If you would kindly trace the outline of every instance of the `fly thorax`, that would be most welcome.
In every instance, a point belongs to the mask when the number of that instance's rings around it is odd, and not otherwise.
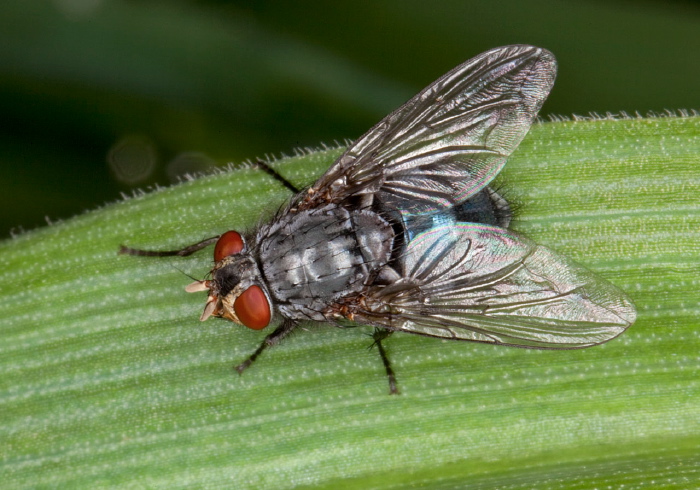
[[[377,214],[367,210],[349,209],[332,203],[322,207],[283,215],[268,225],[262,227],[258,233],[259,257],[263,275],[268,285],[271,296],[284,316],[300,320],[311,319],[321,321],[327,320],[323,312],[339,298],[361,291],[380,268],[388,262],[392,251],[394,232],[389,223]]]

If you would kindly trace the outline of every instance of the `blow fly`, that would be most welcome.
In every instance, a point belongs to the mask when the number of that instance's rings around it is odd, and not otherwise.
[[[396,379],[381,341],[396,331],[446,339],[464,340],[530,348],[571,349],[593,346],[615,338],[635,321],[635,306],[622,291],[572,261],[508,229],[511,215],[508,202],[489,185],[528,131],[554,83],[557,62],[551,53],[538,47],[518,45],[492,49],[454,68],[393,112],[353,143],[313,185],[298,193],[267,223],[245,233],[230,231],[176,251],[146,251],[121,246],[120,253],[151,256],[188,255],[214,243],[214,264],[208,279],[191,283],[185,291],[208,293],[201,321],[215,315],[256,330],[279,324],[252,355],[236,368],[241,373],[268,347],[279,343],[303,322],[321,322],[344,326],[362,324],[375,327],[373,338],[388,376],[391,393],[398,393]],[[294,190],[293,185],[277,174],[278,180]]]

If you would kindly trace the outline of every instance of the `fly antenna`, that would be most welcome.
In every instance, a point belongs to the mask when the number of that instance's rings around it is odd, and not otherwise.
[[[201,282],[201,280],[197,279],[176,266],[174,264],[170,263],[171,266],[178,271],[187,277],[191,279],[196,282]]]

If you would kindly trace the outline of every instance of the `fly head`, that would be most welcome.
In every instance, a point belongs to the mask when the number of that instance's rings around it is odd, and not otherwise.
[[[272,316],[272,308],[268,293],[266,292],[258,266],[245,243],[244,239],[238,232],[229,231],[220,236],[214,250],[215,265],[211,272],[211,279],[192,283],[185,290],[189,292],[208,291],[209,295],[200,320],[204,321],[211,316],[221,317],[255,330],[263,329],[270,323]]]

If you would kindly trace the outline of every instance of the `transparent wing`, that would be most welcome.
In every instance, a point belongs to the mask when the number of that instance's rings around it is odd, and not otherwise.
[[[568,259],[501,228],[469,223],[434,228],[417,236],[408,246],[404,261],[404,279],[385,287],[372,287],[368,297],[369,313],[356,316],[356,320],[401,331],[439,337],[538,348],[579,348],[599,344],[618,336],[635,321],[636,313],[634,307],[624,293],[606,281]]]
[[[321,194],[337,199],[371,193],[387,206],[416,214],[433,212],[463,202],[491,181],[526,134],[553,85],[556,72],[556,63],[552,54],[544,49],[528,46],[507,46],[488,51],[462,64],[440,78],[380,122],[353,144],[312,187]]]

